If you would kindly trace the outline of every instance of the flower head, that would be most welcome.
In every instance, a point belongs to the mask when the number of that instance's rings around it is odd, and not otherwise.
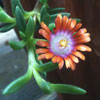
[[[55,20],[55,24],[56,28],[55,28],[52,33],[45,23],[41,22],[41,28],[43,28],[39,30],[39,34],[40,34],[46,39],[48,40],[43,41],[45,40],[39,40],[37,41],[37,45],[38,45],[44,48],[42,48],[37,49],[36,52],[37,54],[41,54],[38,57],[39,60],[46,59],[52,59],[53,64],[54,63],[58,63],[59,64],[59,68],[60,70],[63,66],[65,62],[66,68],[71,68],[73,71],[75,68],[75,63],[78,63],[79,61],[78,57],[79,58],[83,60],[85,60],[85,56],[79,51],[86,51],[90,52],[91,50],[91,48],[83,44],[84,43],[86,43],[90,41],[91,39],[90,40],[90,35],[91,34],[87,33],[87,29],[85,28],[81,28],[82,24],[80,23],[77,24],[77,23],[75,19],[67,18],[67,16],[63,16],[63,18],[59,13]],[[47,47],[45,48],[43,47]]]

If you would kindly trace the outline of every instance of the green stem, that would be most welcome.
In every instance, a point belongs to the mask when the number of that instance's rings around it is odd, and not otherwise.
[[[38,64],[35,58],[35,54],[33,45],[28,46],[30,45],[28,45],[27,50],[28,48],[28,65],[31,66],[38,65]]]

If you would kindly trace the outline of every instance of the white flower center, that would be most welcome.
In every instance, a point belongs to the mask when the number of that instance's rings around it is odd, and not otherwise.
[[[73,36],[69,33],[65,32],[59,32],[56,34],[52,34],[51,37],[50,44],[50,48],[51,52],[52,52],[56,55],[63,57],[65,57],[72,52],[74,45],[73,47],[74,43],[72,37]]]

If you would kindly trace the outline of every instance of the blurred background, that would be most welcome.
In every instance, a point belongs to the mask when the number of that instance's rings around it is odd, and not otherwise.
[[[92,53],[84,53],[86,57],[86,61],[85,62],[80,60],[80,61],[79,65],[78,63],[76,69],[74,72],[65,68],[59,71],[60,70],[56,70],[48,73],[48,79],[50,82],[57,83],[65,83],[79,86],[87,90],[87,93],[84,95],[74,95],[56,94],[56,93],[49,95],[44,95],[44,94],[35,83],[34,79],[28,84],[20,91],[16,93],[9,96],[3,96],[2,97],[1,92],[8,84],[9,83],[18,77],[22,75],[26,72],[27,68],[27,55],[25,51],[23,50],[18,51],[14,51],[7,45],[6,45],[8,40],[18,40],[17,33],[14,32],[14,30],[12,30],[4,34],[5,33],[0,33],[0,100],[47,100],[94,100],[100,100],[100,12],[100,0],[49,0],[49,3],[50,7],[65,7],[67,12],[69,12],[71,13],[71,17],[78,18],[80,18],[82,21],[83,27],[86,27],[91,35],[92,40],[91,43],[87,44],[92,48]],[[29,11],[33,9],[35,4],[37,0],[21,0],[23,6],[25,10],[29,10]],[[11,11],[10,0],[3,0],[3,7],[6,11],[7,13],[11,15]],[[2,7],[2,3],[1,0],[0,0],[0,4]]]

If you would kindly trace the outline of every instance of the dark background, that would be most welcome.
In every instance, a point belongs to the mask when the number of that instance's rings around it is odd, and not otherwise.
[[[49,3],[51,7],[65,7],[67,12],[69,12],[71,13],[71,17],[78,18],[80,18],[82,21],[83,27],[85,27],[87,28],[89,33],[91,33],[91,37],[92,39],[91,43],[87,44],[92,47],[92,53],[84,53],[86,56],[86,61],[81,61],[79,62],[81,63],[77,64],[77,67],[75,71],[68,70],[65,68],[59,71],[58,70],[48,73],[48,77],[49,81],[53,82],[58,83],[58,82],[71,84],[80,86],[81,87],[87,90],[87,94],[79,96],[77,95],[65,95],[59,94],[59,100],[100,100],[100,0],[49,0]],[[27,10],[32,10],[34,7],[36,0],[21,0],[22,3],[24,8]],[[11,14],[10,1],[11,0],[3,0],[4,4],[4,6],[9,14]]]

